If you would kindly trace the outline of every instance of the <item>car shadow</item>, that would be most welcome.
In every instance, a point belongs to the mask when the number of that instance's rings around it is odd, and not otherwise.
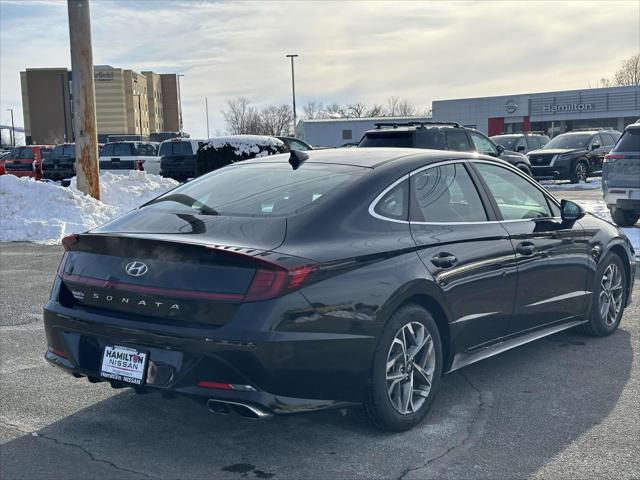
[[[302,478],[415,478],[518,478],[531,476],[581,435],[604,420],[614,408],[631,374],[633,356],[630,332],[622,328],[610,337],[594,339],[569,330],[505,353],[446,376],[431,413],[421,425],[411,431],[398,434],[382,434],[363,421],[352,411],[331,411],[277,417],[263,421],[215,415],[188,399],[164,400],[158,394],[139,395],[126,391],[79,411],[41,429],[13,439],[1,446],[0,477],[4,479],[27,478]]]

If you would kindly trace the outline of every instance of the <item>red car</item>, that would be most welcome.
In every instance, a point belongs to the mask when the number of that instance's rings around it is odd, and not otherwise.
[[[11,174],[20,177],[26,176],[38,179],[42,179],[42,162],[44,158],[48,158],[51,154],[53,147],[46,145],[29,145],[31,146],[14,147],[4,161],[4,169],[6,174]]]

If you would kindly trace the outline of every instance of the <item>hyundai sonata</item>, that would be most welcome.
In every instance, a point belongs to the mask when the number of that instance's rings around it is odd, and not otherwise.
[[[517,169],[495,158],[466,153],[407,149],[362,149],[296,152],[232,164],[179,187],[97,229],[64,238],[65,250],[44,315],[48,344],[46,360],[78,377],[170,395],[183,394],[206,403],[210,410],[262,417],[283,413],[361,406],[378,428],[397,431],[409,429],[425,417],[434,400],[442,375],[519,345],[578,325],[590,335],[602,336],[614,333],[631,298],[635,262],[632,245],[618,228],[585,212],[571,201],[559,201]]]

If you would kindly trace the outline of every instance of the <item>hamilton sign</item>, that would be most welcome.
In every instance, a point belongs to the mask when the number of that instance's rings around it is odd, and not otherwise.
[[[589,111],[593,109],[593,103],[569,103],[560,105],[552,104],[542,104],[542,113],[547,113],[570,112],[578,112]]]

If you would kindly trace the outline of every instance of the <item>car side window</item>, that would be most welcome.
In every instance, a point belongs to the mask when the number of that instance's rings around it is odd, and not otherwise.
[[[554,216],[551,211],[544,193],[518,174],[500,166],[483,163],[475,163],[476,166],[495,200],[504,220],[518,220],[538,218],[545,218]]]
[[[495,147],[491,141],[487,138],[475,132],[469,132],[472,140],[475,146],[476,151],[482,154],[495,156],[497,155],[497,151]]]
[[[410,218],[415,221],[436,222],[479,222],[488,220],[483,204],[474,184],[465,167],[462,163],[455,163],[426,169],[411,176],[411,205]]]
[[[374,212],[383,217],[398,220],[407,220],[408,216],[409,180],[404,180],[387,192],[375,205]]]
[[[527,150],[527,140],[525,137],[521,137],[517,142],[514,148],[516,152],[523,152]]]
[[[472,151],[474,150],[469,141],[468,137],[464,131],[457,130],[453,130],[446,133],[447,149],[455,151]]]
[[[528,144],[528,149],[531,150],[536,150],[542,147],[542,145],[539,138],[537,137],[527,137]]]
[[[304,151],[308,150],[308,147],[302,143],[296,140],[291,139],[289,140],[290,148],[291,149],[300,151]]]
[[[609,147],[614,145],[615,143],[613,136],[607,133],[604,133],[600,135],[603,139],[604,145],[605,146]]]
[[[589,147],[590,149],[593,148],[594,145],[599,145],[597,146],[602,147],[603,145],[600,135],[594,135],[589,143]]]

